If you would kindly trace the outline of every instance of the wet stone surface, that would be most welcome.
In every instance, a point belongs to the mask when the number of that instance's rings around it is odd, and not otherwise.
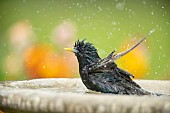
[[[90,91],[85,88],[80,79],[68,79],[65,78],[61,79],[38,79],[23,81],[10,81],[0,82],[0,109],[6,113],[170,113],[170,97],[166,96],[159,97],[153,96],[131,96],[125,95],[103,94],[99,93]],[[153,92],[161,93],[170,95],[170,81],[146,80],[136,80],[136,82],[142,86],[146,90]]]

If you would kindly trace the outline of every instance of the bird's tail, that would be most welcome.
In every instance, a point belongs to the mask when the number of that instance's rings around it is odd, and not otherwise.
[[[145,89],[140,89],[142,90],[144,91],[142,91],[144,95],[153,96],[166,97],[170,97],[170,95],[158,93],[156,93],[144,90]]]
[[[170,97],[170,95],[166,94],[156,93],[151,93],[152,96],[156,96],[165,97]]]

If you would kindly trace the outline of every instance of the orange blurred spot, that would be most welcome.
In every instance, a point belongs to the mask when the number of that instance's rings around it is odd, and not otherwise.
[[[0,113],[3,113],[5,112],[2,112],[0,109]]]
[[[62,56],[57,55],[49,46],[45,45],[42,45],[38,46],[34,46],[30,48],[26,51],[25,58],[25,68],[28,73],[31,79],[32,78],[46,78],[63,77],[73,77],[73,73],[70,65],[68,65],[67,60]]]
[[[126,70],[131,73],[135,76],[135,78],[139,79],[144,78],[146,74],[149,70],[149,66],[148,55],[146,50],[147,50],[144,43],[143,43],[129,53],[121,58],[120,59],[118,62],[120,63],[120,66],[118,67],[122,67],[121,68]],[[129,48],[135,44],[137,44],[133,42],[132,44],[132,41],[127,41],[130,43],[131,43],[128,48]],[[123,51],[127,50],[125,48],[121,48],[122,52]]]

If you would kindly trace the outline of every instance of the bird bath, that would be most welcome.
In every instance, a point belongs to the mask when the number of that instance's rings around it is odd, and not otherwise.
[[[20,81],[10,81],[0,82],[0,109],[6,113],[161,113],[170,113],[170,97],[142,96],[115,95],[111,94],[104,94],[88,91],[79,78],[71,79],[63,78],[57,79],[39,79]],[[166,94],[170,94],[170,81],[148,80],[136,80],[136,82],[140,84],[144,89],[154,92],[162,93]]]

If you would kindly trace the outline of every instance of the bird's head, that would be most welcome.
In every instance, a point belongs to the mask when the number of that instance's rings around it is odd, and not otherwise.
[[[79,64],[79,65],[83,65],[83,66],[88,64],[93,63],[100,59],[99,54],[98,56],[97,49],[93,46],[94,45],[88,42],[85,42],[85,38],[84,40],[75,42],[75,44],[73,48],[66,48],[64,49],[75,53],[76,56],[78,60]]]

